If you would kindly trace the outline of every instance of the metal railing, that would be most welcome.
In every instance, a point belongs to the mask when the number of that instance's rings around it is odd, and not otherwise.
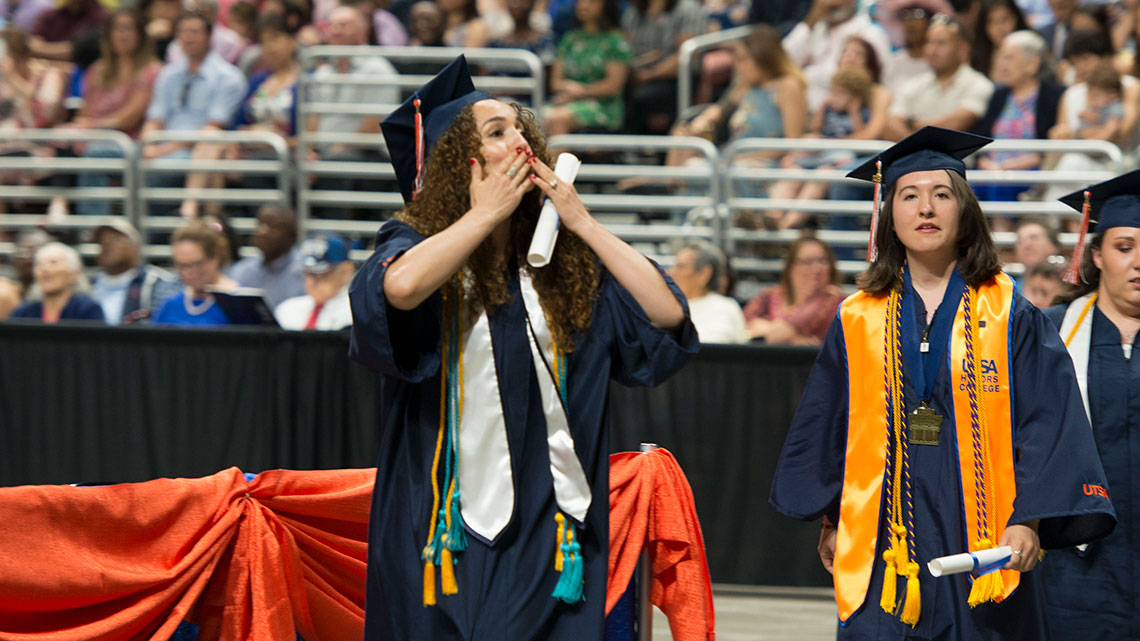
[[[697,54],[719,47],[748,35],[752,30],[754,26],[748,25],[696,36],[682,42],[679,51],[677,110],[678,115],[685,114],[692,105],[693,80],[694,70],[693,65],[698,59]]]

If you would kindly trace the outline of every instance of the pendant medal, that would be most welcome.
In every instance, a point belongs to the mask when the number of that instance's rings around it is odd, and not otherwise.
[[[909,444],[939,446],[939,436],[943,417],[927,406],[926,402],[922,402],[921,406],[913,411],[908,418]]]

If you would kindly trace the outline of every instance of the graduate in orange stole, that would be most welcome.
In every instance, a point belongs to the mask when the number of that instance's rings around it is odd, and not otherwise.
[[[839,618],[838,639],[1048,640],[1035,568],[1041,549],[1074,545],[1106,535],[1116,522],[1109,498],[1081,491],[1087,485],[1106,486],[1068,354],[1045,316],[1019,295],[1001,267],[985,216],[965,177],[964,158],[989,142],[989,138],[927,126],[849,174],[877,183],[868,268],[857,280],[860,290],[842,303],[808,382],[779,461],[770,501],[779,512],[804,520],[823,519],[820,558],[834,577]],[[933,578],[926,566],[932,558],[1008,545],[1013,551],[1003,569]]]

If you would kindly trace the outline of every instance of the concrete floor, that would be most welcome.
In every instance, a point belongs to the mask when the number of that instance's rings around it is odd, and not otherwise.
[[[837,627],[836,608],[831,590],[773,588],[714,585],[714,598],[716,618],[717,641],[834,641]],[[653,641],[671,641],[671,636],[666,617],[654,608]]]

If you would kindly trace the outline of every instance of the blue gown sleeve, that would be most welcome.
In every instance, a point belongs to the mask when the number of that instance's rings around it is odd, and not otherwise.
[[[349,287],[349,292],[353,323],[350,338],[350,357],[375,371],[411,382],[420,382],[436,373],[440,365],[440,335],[441,296],[438,291],[413,310],[400,310],[390,304],[386,298],[383,285],[387,269],[409,249],[422,241],[422,237],[403,221],[393,220],[384,224],[378,233],[375,251],[358,272]]]
[[[679,327],[669,330],[655,327],[634,297],[607,272],[603,272],[600,289],[599,312],[595,320],[610,335],[612,360],[610,377],[627,386],[654,386],[664,381],[681,368],[700,348],[697,333],[691,321],[687,300],[676,285],[660,266],[651,261],[683,308],[685,319]]]
[[[1099,487],[1111,496],[1083,405],[1071,360],[1052,321],[1019,296],[1013,313],[1011,347],[1013,366],[1015,477],[1017,492],[1009,525],[1040,519],[1038,532],[1042,548],[1060,548],[1084,543],[1108,535],[1116,525],[1115,513],[1110,501],[1092,488]]]
[[[844,337],[841,323],[837,317],[833,321],[809,377],[803,394],[792,422],[778,462],[769,502],[779,513],[808,522],[827,514],[833,523],[838,523],[839,507],[844,474],[848,405],[848,377]]]

